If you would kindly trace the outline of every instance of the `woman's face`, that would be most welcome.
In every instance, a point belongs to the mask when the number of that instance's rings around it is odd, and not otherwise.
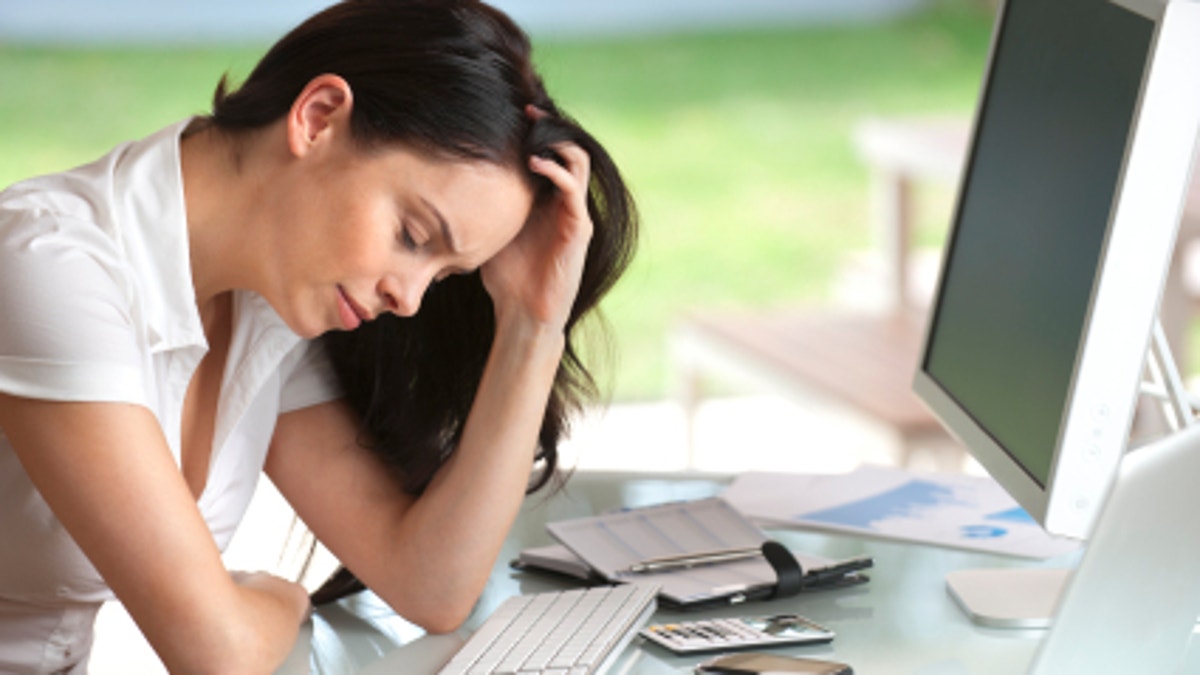
[[[317,157],[290,170],[279,193],[282,216],[267,298],[295,332],[309,338],[331,330],[350,330],[386,311],[406,317],[416,313],[430,283],[452,274],[473,271],[495,255],[516,236],[528,218],[533,199],[530,185],[513,169],[482,161],[443,160],[397,146],[367,152],[345,142],[323,150]]]

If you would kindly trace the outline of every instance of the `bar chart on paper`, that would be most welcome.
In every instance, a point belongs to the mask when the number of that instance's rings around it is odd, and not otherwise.
[[[846,474],[802,474],[748,473],[738,477],[722,496],[746,515],[766,525],[803,527],[838,531],[1034,558],[1047,558],[1077,549],[1078,542],[1049,535],[989,477],[950,474],[914,474],[895,468],[867,466]]]

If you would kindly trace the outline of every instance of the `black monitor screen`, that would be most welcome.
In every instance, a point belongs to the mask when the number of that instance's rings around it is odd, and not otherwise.
[[[1103,0],[1009,0],[1000,27],[960,198],[923,369],[1044,488],[1047,482],[1127,142],[1154,27],[1150,21]]]

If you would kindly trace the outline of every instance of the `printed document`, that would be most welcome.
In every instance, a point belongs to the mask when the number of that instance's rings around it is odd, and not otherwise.
[[[992,478],[958,474],[920,474],[889,467],[865,466],[846,474],[747,473],[737,477],[722,495],[737,510],[764,526],[789,526],[845,532],[1032,558],[1047,558],[1077,550],[1080,542],[1047,534]]]

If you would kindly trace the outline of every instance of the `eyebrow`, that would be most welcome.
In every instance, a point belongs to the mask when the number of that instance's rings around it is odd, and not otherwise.
[[[458,253],[459,251],[453,235],[451,231],[448,223],[440,211],[429,201],[422,197],[421,201],[426,208],[431,212],[438,223],[440,228],[441,234],[447,246],[452,253]]]

